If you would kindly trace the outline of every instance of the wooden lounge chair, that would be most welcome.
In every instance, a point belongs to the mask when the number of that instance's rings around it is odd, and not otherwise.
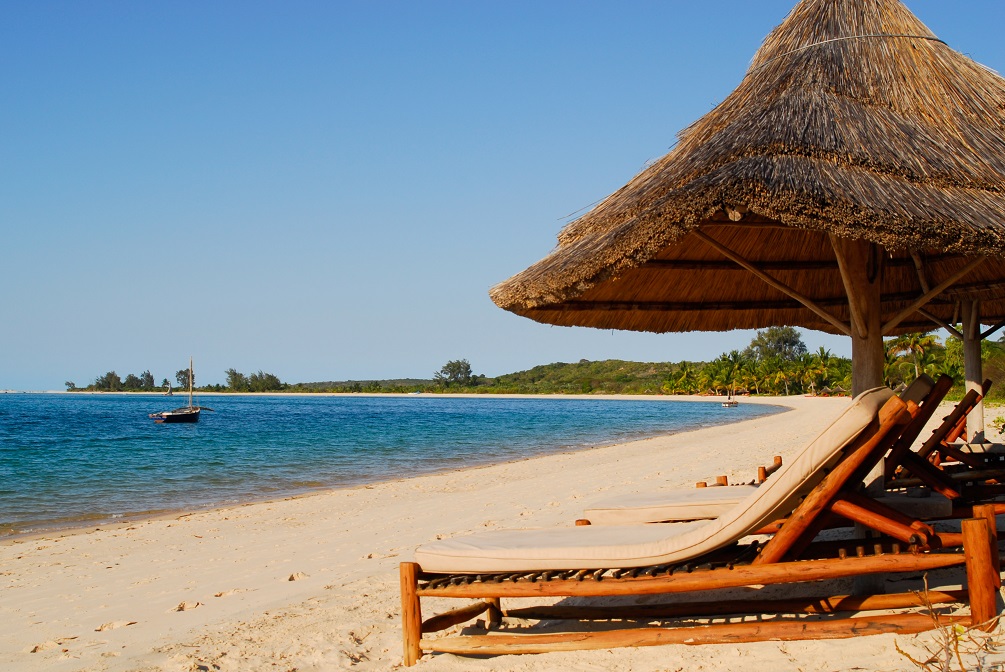
[[[863,393],[821,436],[732,513],[712,521],[662,525],[589,526],[544,530],[499,531],[435,542],[416,550],[416,562],[401,562],[404,663],[411,666],[426,651],[480,654],[524,653],[619,646],[843,637],[884,632],[919,632],[934,627],[929,614],[897,613],[877,617],[730,623],[673,627],[634,627],[545,634],[519,632],[442,638],[422,637],[468,621],[486,612],[489,624],[507,616],[533,619],[624,620],[717,615],[916,608],[923,599],[914,593],[860,597],[831,597],[773,604],[762,600],[614,608],[558,606],[503,610],[502,598],[637,596],[783,584],[891,572],[915,572],[966,565],[969,590],[927,595],[931,603],[970,601],[968,624],[988,624],[996,617],[997,539],[985,513],[962,524],[962,534],[937,534],[926,524],[908,520],[856,493],[855,486],[880,459],[917,408],[882,388]],[[830,511],[851,518],[884,535],[848,551],[831,543],[811,544]],[[421,599],[430,597],[477,599],[476,603],[422,620]],[[786,525],[763,546],[738,541],[796,506]]]
[[[918,456],[938,466],[951,463],[959,463],[976,469],[983,468],[979,454],[967,453],[954,443],[966,433],[967,416],[987,394],[993,382],[988,378],[982,385],[982,391],[969,390],[953,410],[918,450]]]
[[[652,492],[614,496],[594,502],[576,523],[580,525],[618,525],[663,522],[679,522],[716,518],[727,513],[757,490],[765,480],[759,472],[758,483],[728,485],[725,477],[718,477],[719,487],[680,488],[667,488]],[[900,433],[891,452],[909,449],[952,385],[952,380],[944,375],[936,382],[923,373],[899,396],[903,401],[919,405],[917,414]],[[952,504],[944,498],[915,498],[893,493],[884,503],[913,517],[925,519],[951,517]],[[782,459],[775,457],[775,466],[761,469],[765,476],[779,467]]]
[[[982,504],[1005,494],[1005,455],[997,452],[983,453],[966,452],[952,443],[962,435],[967,415],[990,389],[991,381],[986,379],[981,392],[971,390],[916,452],[893,449],[887,463],[887,489],[902,489],[924,486],[952,501],[964,513],[975,503]],[[1005,514],[1005,504],[997,503],[998,511]]]

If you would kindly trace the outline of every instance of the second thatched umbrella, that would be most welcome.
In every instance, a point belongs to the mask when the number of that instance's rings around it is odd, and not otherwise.
[[[491,290],[491,297],[500,307],[544,323],[656,332],[799,326],[852,337],[854,393],[883,383],[883,336],[962,324],[979,349],[981,323],[1001,327],[1005,313],[1005,79],[945,45],[897,0],[803,0],[765,40],[741,84],[717,107],[681,133],[676,148],[560,233],[558,246],[549,256]]]

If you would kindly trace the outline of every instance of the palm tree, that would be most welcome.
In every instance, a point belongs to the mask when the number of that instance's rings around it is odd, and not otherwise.
[[[795,378],[795,374],[793,370],[793,364],[790,362],[784,362],[778,360],[770,378],[771,383],[776,386],[776,390],[780,386],[784,386],[785,394],[787,397],[790,393],[790,382]]]
[[[735,394],[737,379],[742,376],[743,369],[747,360],[741,352],[734,349],[720,358],[723,359],[726,381],[730,395]]]
[[[694,365],[690,362],[685,361],[681,362],[674,376],[671,387],[673,393],[683,393],[688,394],[692,393],[696,390],[698,374]]]
[[[828,364],[832,356],[830,352],[821,346],[818,351],[812,354],[808,353],[801,356],[798,361],[798,368],[799,378],[804,385],[808,387],[811,393],[815,395],[818,388],[826,386],[828,375]]]
[[[909,333],[897,337],[886,343],[887,354],[904,355],[913,364],[915,380],[922,374],[921,358],[927,353],[941,346],[936,338],[929,333]]]
[[[889,388],[896,388],[899,383],[903,382],[902,368],[905,363],[897,353],[892,352],[888,349],[885,354],[884,371],[884,381]]]

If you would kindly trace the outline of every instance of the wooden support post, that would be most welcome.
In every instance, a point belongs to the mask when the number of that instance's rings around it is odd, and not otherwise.
[[[716,478],[716,485],[721,486],[728,486],[728,479],[727,475],[721,475]]]
[[[846,239],[831,234],[830,238],[848,298],[851,318],[852,358],[852,396],[857,395],[864,391],[884,384],[883,371],[885,360],[882,331],[881,299],[882,249],[867,241]]]
[[[704,481],[700,481],[702,482],[696,482],[695,487],[698,488],[703,488],[707,487],[707,483]]]
[[[490,597],[485,600],[489,606],[486,615],[486,625],[487,629],[497,628],[501,624],[503,615],[501,605],[501,599],[497,597]]]
[[[578,526],[587,526],[592,524],[590,520],[586,519],[576,519],[575,521],[575,525]]]
[[[998,508],[993,504],[974,505],[972,516],[975,518],[982,518],[988,521],[989,527],[990,539],[992,558],[992,562],[996,577],[996,587],[1001,588],[1001,571],[1000,552],[998,546],[998,536],[996,515]]]
[[[773,457],[773,462],[771,466],[758,468],[758,481],[762,483],[772,474],[782,467],[783,461],[782,457],[777,455]]]
[[[411,562],[401,562],[400,567],[400,584],[402,608],[403,660],[404,666],[413,666],[422,655],[420,647],[422,624],[420,601],[417,591],[419,564]]]
[[[964,365],[967,390],[981,391],[983,378],[981,350],[980,305],[977,300],[963,300],[963,343]],[[967,436],[969,442],[976,443],[984,440],[984,408],[983,401],[979,401],[967,416]]]
[[[962,521],[962,531],[964,539],[964,551],[966,559],[966,569],[972,622],[972,626],[990,632],[996,624],[998,613],[996,599],[998,595],[990,545],[991,534],[987,520],[983,518],[974,518]]]

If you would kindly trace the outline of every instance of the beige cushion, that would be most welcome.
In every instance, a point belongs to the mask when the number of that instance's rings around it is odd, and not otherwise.
[[[669,521],[688,521],[717,518],[728,512],[759,488],[755,485],[726,486],[684,489],[668,489],[653,493],[626,495],[599,501],[585,511],[584,517],[596,525],[619,525]]]
[[[917,379],[900,394],[900,398],[906,402],[912,401],[920,405],[921,401],[927,396],[934,386],[935,382],[931,377],[926,374],[921,374]]]
[[[725,515],[711,521],[658,525],[590,526],[552,529],[494,531],[434,542],[417,548],[414,558],[425,572],[476,573],[642,566],[684,561],[729,544],[792,511],[796,505],[842,457],[843,451],[877,416],[880,408],[894,393],[884,387],[864,392],[830,425],[792,460]]]

